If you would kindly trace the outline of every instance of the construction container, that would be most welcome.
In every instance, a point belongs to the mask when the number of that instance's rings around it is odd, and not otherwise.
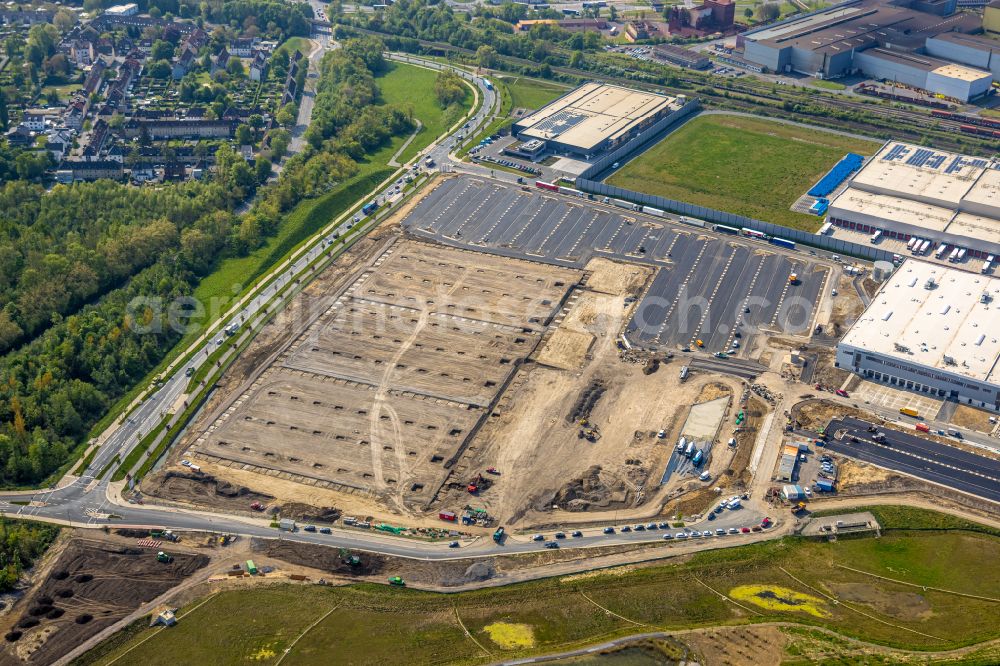
[[[455,513],[450,511],[440,511],[439,514],[439,518],[446,521],[455,522],[457,518]]]
[[[815,486],[817,490],[824,492],[833,492],[835,489],[835,485],[834,481],[829,479],[820,478],[816,480]]]
[[[246,560],[246,566],[247,572],[253,575],[257,575],[258,571],[257,567],[252,560]]]

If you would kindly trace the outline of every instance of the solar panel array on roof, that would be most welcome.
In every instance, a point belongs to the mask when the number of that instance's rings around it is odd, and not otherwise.
[[[934,151],[920,148],[916,150],[906,161],[907,164],[919,167],[923,166],[930,157],[934,155]]]
[[[959,171],[965,167],[982,168],[986,168],[988,165],[988,161],[980,158],[972,159],[962,156],[957,156],[949,165],[945,170],[946,175]]]
[[[544,133],[551,138],[556,136],[574,127],[591,116],[585,114],[576,112],[569,110],[564,110],[556,113],[538,123],[533,129]]]
[[[910,150],[903,144],[897,144],[890,149],[890,151],[882,158],[884,161],[901,160]]]

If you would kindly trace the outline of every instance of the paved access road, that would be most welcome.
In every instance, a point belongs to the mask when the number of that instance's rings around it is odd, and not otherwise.
[[[626,329],[632,344],[673,348],[694,347],[699,339],[707,352],[731,351],[735,341],[742,349],[761,328],[772,332],[807,333],[812,329],[816,308],[830,273],[828,267],[801,254],[787,253],[767,244],[685,225],[602,204],[593,200],[570,197],[536,189],[533,184],[520,186],[474,177],[447,180],[425,197],[405,223],[411,232],[450,245],[513,257],[579,267],[595,256],[653,265],[660,268]],[[792,273],[799,277],[795,285],[788,281]]]
[[[874,442],[868,428],[874,424],[854,418],[843,418],[832,421],[825,431],[832,435],[826,446],[831,451],[952,488],[1000,503],[1000,461],[971,453],[909,433],[878,426],[878,431],[885,434],[886,441],[882,443]]]

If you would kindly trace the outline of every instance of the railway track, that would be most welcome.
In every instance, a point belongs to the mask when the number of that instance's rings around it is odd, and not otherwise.
[[[636,88],[655,89],[660,92],[689,95],[708,86],[731,95],[744,95],[761,101],[757,102],[729,97],[706,95],[701,98],[706,107],[744,111],[757,114],[774,115],[774,111],[781,110],[783,118],[807,124],[829,127],[859,134],[875,136],[889,132],[896,138],[913,142],[932,136],[935,144],[944,149],[963,149],[959,142],[976,141],[976,136],[960,133],[960,122],[935,117],[925,113],[851,100],[842,95],[798,93],[793,89],[786,90],[784,95],[776,95],[752,86],[733,84],[727,79],[702,79],[671,70],[673,78],[687,87],[680,87],[562,66],[549,66],[553,72],[576,79],[586,78]],[[827,117],[787,110],[777,105],[787,103],[814,106],[828,106],[838,110],[867,113],[874,117],[872,122]],[[475,56],[474,51],[444,43],[413,39],[421,47],[433,50]],[[538,62],[504,54],[505,62],[537,68]],[[380,37],[392,36],[385,33],[350,25],[352,31]],[[988,140],[983,139],[983,150],[992,151],[985,145]],[[875,117],[895,122],[877,122]]]

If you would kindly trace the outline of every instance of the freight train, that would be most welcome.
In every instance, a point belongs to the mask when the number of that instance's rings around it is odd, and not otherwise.
[[[938,110],[933,110],[931,115],[938,118],[949,120],[957,122],[1000,130],[1000,120],[996,120],[988,118]]]
[[[1000,139],[1000,129],[992,129],[988,127],[982,127],[971,125],[961,125],[959,130],[963,133],[992,138]]]

